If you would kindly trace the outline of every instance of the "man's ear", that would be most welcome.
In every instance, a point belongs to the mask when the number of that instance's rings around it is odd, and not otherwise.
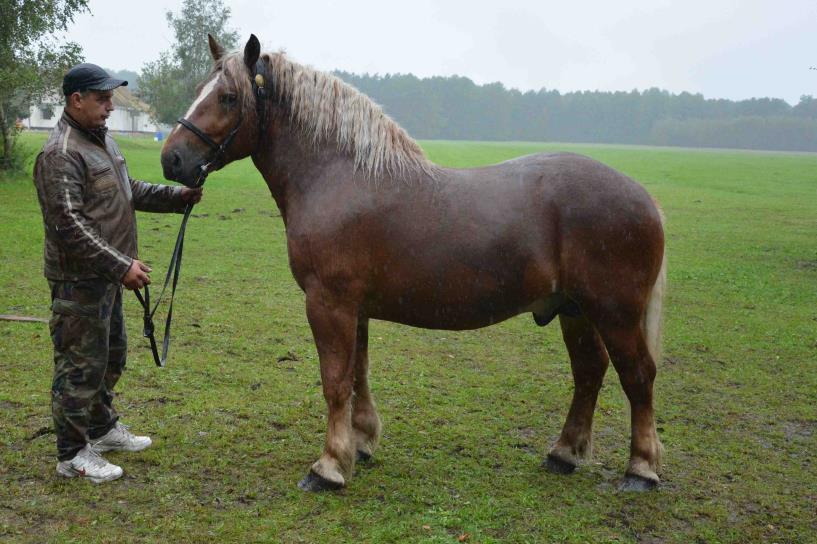
[[[68,107],[77,108],[80,104],[81,96],[81,92],[75,92],[71,94],[66,98],[66,103]]]

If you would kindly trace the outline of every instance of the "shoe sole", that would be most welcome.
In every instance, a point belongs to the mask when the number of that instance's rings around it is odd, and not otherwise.
[[[65,478],[73,478],[80,477],[81,479],[89,481],[95,484],[105,483],[106,482],[113,481],[120,478],[123,474],[123,472],[104,478],[100,478],[89,476],[83,476],[76,472],[70,470],[64,469],[58,466],[56,470],[59,475]]]

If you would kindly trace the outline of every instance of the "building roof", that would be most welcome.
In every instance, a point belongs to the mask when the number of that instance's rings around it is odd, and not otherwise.
[[[125,87],[119,87],[114,90],[113,99],[113,103],[116,108],[127,110],[137,110],[147,112],[149,112],[149,106],[138,98],[130,91]]]

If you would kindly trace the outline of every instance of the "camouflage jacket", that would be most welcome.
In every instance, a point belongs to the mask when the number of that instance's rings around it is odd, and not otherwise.
[[[137,254],[137,234],[135,210],[161,212],[182,212],[185,205],[181,198],[181,188],[147,183],[129,178],[125,161],[116,142],[104,131],[90,132],[80,127],[68,114],[64,113],[37,158],[34,170],[34,180],[43,216],[45,231],[44,256],[44,275],[51,280],[75,280],[101,278],[119,284]]]

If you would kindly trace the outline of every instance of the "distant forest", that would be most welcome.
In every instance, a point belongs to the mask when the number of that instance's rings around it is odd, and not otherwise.
[[[735,101],[723,99],[705,99],[702,95],[686,93],[674,94],[655,88],[643,91],[611,92],[588,91],[564,93],[554,90],[520,92],[497,83],[478,85],[464,76],[419,78],[413,75],[359,75],[343,72],[334,73],[374,99],[416,139],[547,141],[632,144],[804,151],[817,151],[817,99],[804,95],[795,107],[780,99],[764,98]]]

